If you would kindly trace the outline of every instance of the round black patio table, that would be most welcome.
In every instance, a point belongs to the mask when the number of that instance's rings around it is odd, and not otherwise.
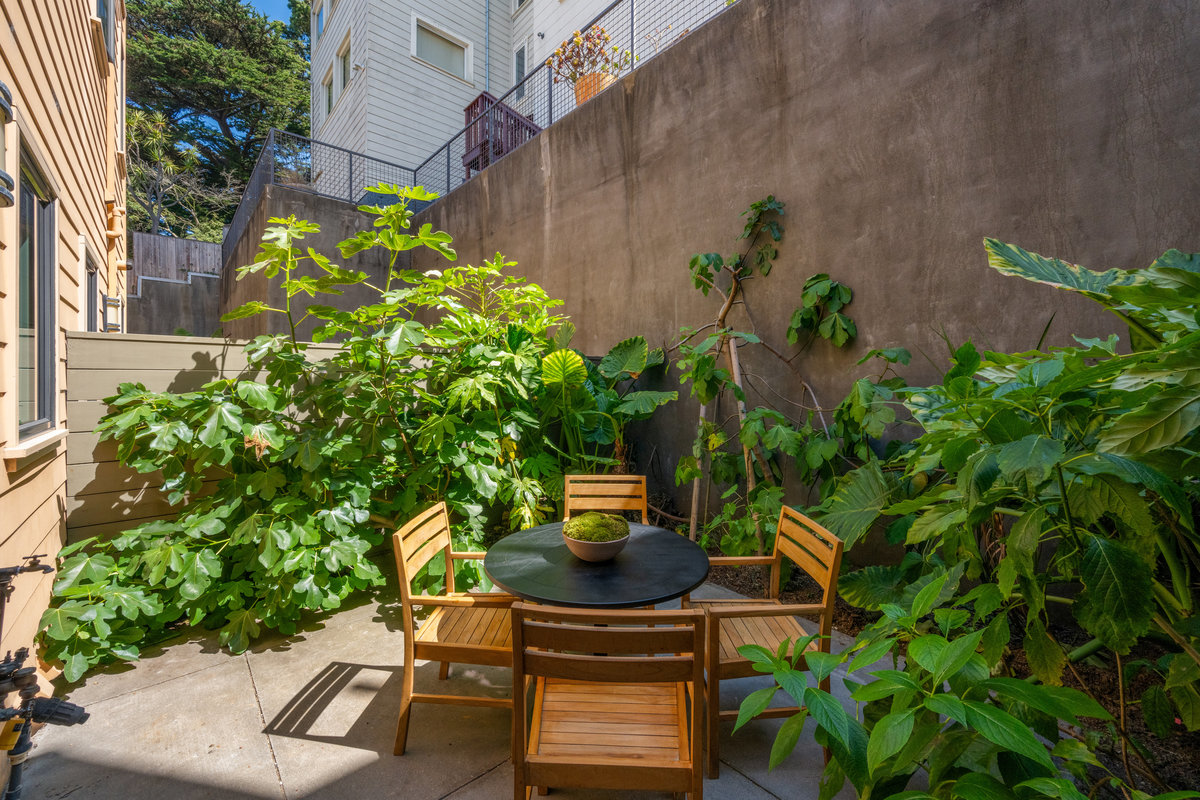
[[[513,533],[490,547],[484,560],[484,567],[492,581],[507,592],[525,599],[552,605],[588,608],[626,608],[652,605],[679,597],[698,587],[708,577],[709,565],[706,553],[686,537],[665,529],[630,522],[630,539],[625,548],[612,560],[596,563],[583,561],[570,552],[563,541],[561,521]]]

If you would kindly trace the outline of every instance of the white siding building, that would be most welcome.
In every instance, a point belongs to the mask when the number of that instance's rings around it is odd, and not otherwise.
[[[574,30],[581,29],[615,3],[611,0],[312,0],[312,139],[414,169],[436,156],[417,176],[420,183],[433,175],[432,187],[451,188],[488,162],[471,160],[473,141],[461,141],[438,153],[467,124],[466,109],[484,92],[501,99],[524,76],[535,71]],[[624,0],[604,17],[613,44],[632,51],[642,62],[724,8],[727,0]],[[524,118],[516,122],[535,133],[575,107],[570,86],[552,86],[547,75],[540,75],[505,100],[505,105]],[[527,132],[516,137],[517,145],[529,136]]]

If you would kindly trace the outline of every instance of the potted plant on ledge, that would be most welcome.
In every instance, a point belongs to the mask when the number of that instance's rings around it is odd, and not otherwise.
[[[576,31],[558,47],[546,62],[554,77],[554,82],[567,81],[573,84],[577,104],[583,103],[613,83],[620,72],[629,67],[634,59],[632,52],[610,44],[611,38],[604,28],[596,25],[584,32]]]

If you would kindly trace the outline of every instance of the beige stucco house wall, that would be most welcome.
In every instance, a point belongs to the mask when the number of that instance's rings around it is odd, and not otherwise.
[[[42,0],[22,2],[0,2],[0,81],[7,93],[0,91],[0,171],[0,241],[0,567],[18,565],[25,554],[46,553],[49,563],[65,540],[66,424],[65,331],[122,328],[125,293],[124,38],[124,0]],[[54,577],[26,573],[16,578],[0,641],[0,652],[32,644]]]

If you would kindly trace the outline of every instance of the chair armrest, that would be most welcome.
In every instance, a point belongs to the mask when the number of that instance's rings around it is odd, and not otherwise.
[[[752,556],[742,557],[720,556],[710,556],[709,561],[710,565],[729,565],[733,566],[746,565],[758,565],[769,566],[775,564],[775,558],[772,556]]]
[[[451,551],[451,559],[482,559],[486,556],[486,552],[461,552]]]
[[[709,617],[718,619],[725,618],[749,616],[759,617],[772,616],[803,616],[819,614],[825,612],[825,606],[817,604],[801,604],[785,605],[764,603],[760,605],[737,605],[726,608],[712,607],[706,607],[705,612]]]
[[[411,604],[429,606],[466,607],[489,607],[510,605],[517,600],[516,596],[499,593],[487,593],[479,594],[457,593],[456,594],[436,596],[424,595],[418,595],[411,598]]]

